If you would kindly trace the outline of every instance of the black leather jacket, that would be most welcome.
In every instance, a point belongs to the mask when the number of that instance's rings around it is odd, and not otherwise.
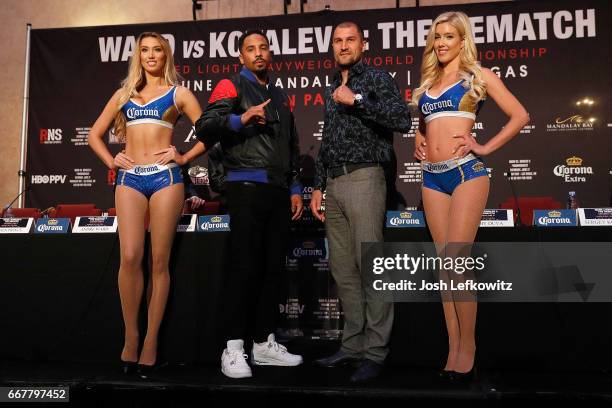
[[[225,193],[225,172],[223,166],[223,157],[221,147],[219,143],[216,143],[212,148],[208,150],[208,160],[207,164],[209,179],[209,183],[211,190],[219,194]]]
[[[250,169],[263,169],[267,171],[268,183],[284,187],[294,187],[299,184],[299,146],[294,117],[290,109],[288,97],[283,91],[270,83],[267,87],[258,83],[253,73],[243,68],[240,74],[219,82],[212,93],[208,105],[200,119],[196,123],[196,136],[207,146],[212,146],[219,141],[222,149],[223,163],[226,171]],[[261,104],[268,99],[272,101],[265,107],[266,125],[243,126],[240,122],[240,115],[252,106]]]

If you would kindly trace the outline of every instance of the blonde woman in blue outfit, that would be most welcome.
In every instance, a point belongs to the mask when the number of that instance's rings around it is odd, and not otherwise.
[[[516,136],[530,118],[522,105],[491,70],[481,67],[476,59],[477,53],[468,16],[460,12],[448,12],[440,15],[433,22],[427,37],[421,69],[421,84],[414,92],[412,103],[419,107],[420,119],[415,141],[415,158],[422,162],[423,175],[422,198],[428,226],[439,252],[452,256],[453,246],[448,243],[473,243],[489,193],[489,176],[481,157],[491,154]],[[477,306],[476,300],[454,301],[452,297],[443,296],[443,306],[448,338],[449,350],[446,364],[441,374],[446,377],[456,379],[472,377],[476,347],[475,333]],[[478,143],[471,133],[476,116],[485,99],[491,98],[509,118],[505,126],[485,144]]]
[[[173,126],[183,112],[193,123],[201,116],[201,108],[193,93],[179,85],[171,48],[167,40],[157,33],[146,32],[139,35],[127,76],[107,104],[90,131],[89,145],[109,169],[118,169],[115,201],[118,217],[121,259],[118,280],[125,331],[124,344],[121,355],[122,369],[125,373],[133,371],[137,365],[141,373],[149,372],[157,361],[158,332],[164,313],[170,285],[169,258],[177,223],[183,206],[184,186],[180,167],[204,151],[204,144],[198,143],[184,155],[179,154],[172,144]],[[148,310],[147,331],[139,354],[138,312],[143,292],[143,278],[142,263],[145,235],[144,224],[147,211],[149,211],[152,255],[151,279],[152,289]],[[103,141],[103,136],[114,121],[115,134],[126,143],[124,151],[113,157]]]

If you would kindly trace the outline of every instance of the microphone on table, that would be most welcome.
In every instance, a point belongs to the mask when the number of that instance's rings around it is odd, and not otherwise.
[[[512,172],[508,171],[503,173],[504,175],[507,179],[509,183],[514,200],[517,211],[516,223],[515,226],[520,227],[522,226],[521,215],[521,213],[518,198],[515,191],[514,184],[511,178],[511,173]]]
[[[10,208],[11,209],[13,204],[27,191],[29,191],[29,188],[26,188],[18,194],[10,203],[3,207],[3,213],[7,212]]]
[[[42,216],[43,216],[47,215],[50,211],[55,210],[55,207],[50,207],[46,208],[47,209],[41,211],[40,214]]]

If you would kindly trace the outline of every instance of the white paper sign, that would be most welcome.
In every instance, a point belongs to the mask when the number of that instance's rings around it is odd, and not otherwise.
[[[115,233],[117,230],[117,216],[82,216],[80,217],[76,217],[72,231],[72,233]]]
[[[480,227],[514,227],[514,215],[512,209],[485,209],[481,218]]]
[[[196,228],[196,224],[197,218],[196,214],[183,214],[179,220],[178,224],[177,225],[177,232],[195,232]]]
[[[579,208],[578,210],[579,222],[581,226],[612,226],[612,208]]]
[[[26,234],[30,232],[34,223],[34,218],[0,218],[0,233]]]

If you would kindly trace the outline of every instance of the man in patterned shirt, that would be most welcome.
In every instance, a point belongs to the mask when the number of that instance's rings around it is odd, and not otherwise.
[[[385,210],[386,186],[384,167],[388,165],[393,155],[393,131],[407,132],[411,126],[409,110],[391,76],[385,71],[365,65],[361,59],[366,43],[361,28],[353,22],[343,22],[335,28],[332,40],[334,56],[339,67],[332,84],[325,92],[325,114],[322,144],[316,160],[314,189],[311,202],[311,211],[316,218],[325,223],[329,246],[331,271],[337,285],[345,319],[341,348],[335,355],[315,361],[317,365],[331,367],[352,363],[359,363],[358,369],[350,378],[352,382],[363,382],[379,376],[388,352],[388,342],[393,322],[393,304],[376,299],[360,273],[361,259],[361,242],[382,242]],[[325,212],[321,211],[322,193],[326,189]]]

